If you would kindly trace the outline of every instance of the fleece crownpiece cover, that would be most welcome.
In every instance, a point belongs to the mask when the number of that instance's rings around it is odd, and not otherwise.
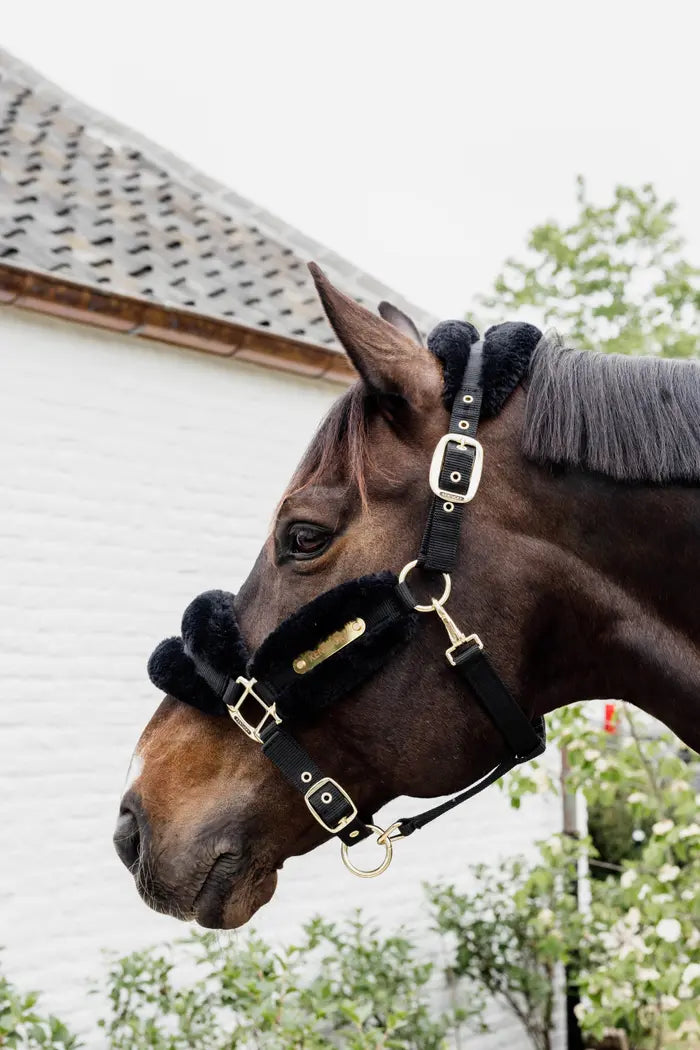
[[[507,322],[489,328],[484,338],[483,348],[482,383],[483,389],[482,418],[490,418],[498,414],[507,399],[527,373],[533,352],[542,337],[541,331],[529,323]],[[443,398],[445,407],[450,408],[457,394],[468,362],[471,346],[479,340],[479,332],[470,322],[456,320],[440,322],[432,331],[427,340],[428,349],[442,362],[444,379]]]

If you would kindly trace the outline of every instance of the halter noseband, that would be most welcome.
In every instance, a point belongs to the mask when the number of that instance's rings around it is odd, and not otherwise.
[[[391,863],[394,844],[483,790],[517,764],[537,757],[545,750],[545,725],[541,716],[530,722],[492,666],[477,634],[464,635],[445,607],[451,591],[451,573],[456,565],[461,523],[465,507],[477,493],[483,468],[483,449],[476,436],[482,405],[482,343],[473,343],[453,404],[449,430],[436,445],[428,477],[433,497],[418,559],[405,565],[398,577],[388,572],[357,578],[326,592],[304,606],[272,632],[250,656],[235,619],[232,595],[215,590],[195,598],[183,617],[182,637],[163,641],[149,660],[149,673],[155,685],[210,714],[227,714],[281,771],[290,784],[301,793],[312,816],[327,833],[340,838],[342,860],[352,873],[364,878],[380,875]],[[436,613],[446,630],[450,641],[444,657],[499,730],[508,749],[508,757],[458,795],[414,817],[401,818],[384,830],[362,817],[348,792],[334,779],[326,775],[286,727],[318,713],[354,690],[386,663],[414,635],[421,614]],[[417,567],[444,573],[444,594],[420,605],[410,588],[410,573]],[[380,865],[368,871],[357,868],[349,858],[349,847],[375,833],[385,852]]]

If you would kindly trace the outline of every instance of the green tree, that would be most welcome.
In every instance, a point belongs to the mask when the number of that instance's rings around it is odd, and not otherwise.
[[[651,184],[636,188],[617,185],[611,203],[596,206],[588,197],[584,178],[578,177],[576,197],[578,214],[570,225],[551,220],[535,227],[528,236],[526,258],[509,258],[489,294],[479,297],[479,304],[500,320],[527,307],[535,307],[546,326],[553,326],[576,347],[631,354],[642,353],[685,358],[700,355],[700,270],[684,257],[684,241],[677,226],[675,201],[661,202]]]

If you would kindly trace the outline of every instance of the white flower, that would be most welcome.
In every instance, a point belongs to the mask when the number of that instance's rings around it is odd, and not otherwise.
[[[600,772],[604,772],[608,769],[610,764],[607,758],[600,757],[595,762],[595,767],[596,771]]]
[[[673,793],[679,793],[687,791],[690,787],[687,781],[681,780],[680,779],[672,782],[669,786],[669,790]]]
[[[700,963],[689,963],[685,968],[681,976],[683,984],[690,986],[696,980],[700,979]]]
[[[634,934],[626,938],[618,949],[619,959],[625,959],[630,955],[639,960],[651,951],[639,935]],[[631,993],[628,998],[633,997]]]
[[[630,928],[635,929],[638,927],[641,917],[640,910],[636,907],[632,907],[626,912],[625,921]]]
[[[662,1010],[672,1010],[680,1005],[679,999],[672,995],[660,995],[660,1005]]]
[[[545,908],[540,910],[537,917],[540,922],[545,926],[551,926],[553,922],[554,918],[554,914],[552,910],[548,908]]]
[[[672,830],[674,826],[674,822],[669,819],[665,819],[654,824],[652,828],[653,835],[663,835]]]
[[[586,1007],[581,1001],[574,1006],[574,1013],[578,1021],[582,1021],[585,1016],[586,1012]]]
[[[641,967],[636,971],[636,976],[639,980],[657,982],[660,978],[660,973],[654,967]]]
[[[560,855],[562,851],[562,846],[561,841],[558,837],[554,837],[547,842],[547,846],[551,853],[556,856]]]
[[[637,878],[637,872],[632,869],[628,869],[621,875],[620,884],[623,889],[630,888]]]
[[[680,869],[677,865],[664,864],[659,871],[658,876],[660,882],[671,882],[675,880],[680,873]]]
[[[530,772],[537,791],[539,794],[550,790],[550,776],[546,769],[540,767],[530,771]]]
[[[584,752],[584,757],[587,761],[592,762],[596,761],[599,757],[599,751],[594,748],[587,748]]]
[[[649,884],[643,884],[639,890],[637,896],[638,900],[642,900],[650,893],[650,888]]]
[[[571,751],[576,750],[582,749],[585,745],[585,741],[579,738],[576,738],[566,744],[567,750]]]
[[[681,892],[681,899],[685,901],[690,901],[695,900],[695,892],[689,889],[687,889]]]
[[[659,921],[656,926],[656,932],[659,937],[668,943],[674,943],[679,940],[682,932],[680,922],[674,918],[667,918]]]
[[[645,802],[647,797],[644,792],[640,791],[636,791],[631,793],[628,797],[628,802],[632,804]]]
[[[700,835],[700,825],[693,823],[679,830],[679,838],[683,839]]]

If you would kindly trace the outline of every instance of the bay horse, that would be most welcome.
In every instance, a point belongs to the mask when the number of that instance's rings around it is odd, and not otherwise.
[[[495,668],[529,720],[581,699],[614,697],[630,700],[669,726],[690,748],[700,748],[700,464],[700,365],[690,362],[624,357],[567,349],[556,339],[538,337],[515,384],[493,367],[483,395],[496,406],[483,421],[484,472],[477,498],[465,509],[460,556],[452,576],[451,614],[487,643]],[[424,345],[410,319],[385,303],[377,316],[336,289],[313,263],[312,274],[329,320],[360,378],[331,408],[280,501],[270,534],[233,604],[241,635],[251,649],[313,599],[362,573],[396,572],[416,558],[432,496],[427,480],[434,449],[449,427],[444,394],[451,365]],[[310,851],[330,836],[276,767],[231,718],[215,718],[167,695],[137,743],[114,842],[146,902],[157,909],[216,928],[239,928],[274,894],[278,870],[287,858]],[[302,724],[295,738],[351,796],[360,813],[370,814],[400,795],[444,796],[485,775],[502,757],[504,739],[482,708],[438,659],[445,646],[438,617],[429,617],[424,630],[340,703]],[[490,363],[486,338],[482,374]]]

